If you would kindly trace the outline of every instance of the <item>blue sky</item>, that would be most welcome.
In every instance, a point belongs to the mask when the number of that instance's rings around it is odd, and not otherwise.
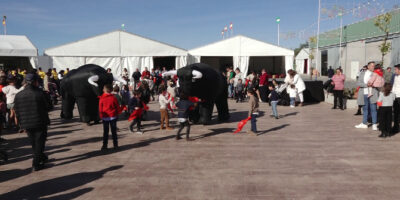
[[[275,21],[276,17],[281,17],[281,46],[288,48],[296,48],[306,37],[294,37],[293,35],[304,31],[306,36],[315,34],[318,8],[317,0],[232,0],[228,1],[222,0],[217,1],[207,0],[176,0],[172,1],[158,0],[68,0],[1,0],[0,15],[7,15],[7,34],[22,35],[27,35],[42,53],[44,49],[118,29],[124,24],[127,31],[187,49],[198,47],[221,39],[221,30],[232,21],[234,25],[234,34],[241,34],[275,44],[277,43],[277,26]],[[361,11],[344,16],[344,24],[352,23],[366,18],[375,11],[380,10],[377,5],[382,5],[387,9],[400,4],[400,0],[322,0],[322,7],[329,11],[336,6],[342,6],[348,10],[368,2],[372,5],[359,16],[354,16],[361,13]],[[329,30],[340,27],[338,18],[329,19],[325,11],[322,17],[321,30]],[[3,33],[3,26],[0,30]]]

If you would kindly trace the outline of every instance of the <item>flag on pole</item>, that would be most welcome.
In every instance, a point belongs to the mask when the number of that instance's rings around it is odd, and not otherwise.
[[[276,19],[276,23],[280,24],[278,23],[280,23],[280,18],[278,16]]]
[[[229,27],[231,31],[233,28],[233,23],[231,22]]]
[[[224,32],[227,32],[228,31],[228,27],[226,25],[224,28]]]
[[[125,24],[122,24],[121,27],[122,30],[125,30]]]
[[[221,33],[222,37],[224,34],[224,30],[222,30]]]
[[[3,16],[3,20],[2,23],[4,27],[6,24],[6,16]]]

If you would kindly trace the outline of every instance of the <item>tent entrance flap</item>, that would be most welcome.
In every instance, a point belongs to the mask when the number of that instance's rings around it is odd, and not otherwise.
[[[17,68],[22,69],[28,69],[26,70],[32,69],[32,66],[30,62],[29,57],[14,57],[0,56],[0,69],[6,70],[17,69]]]
[[[166,67],[167,70],[171,70],[175,69],[175,56],[170,56],[168,57],[153,57],[154,68],[158,68],[163,69],[161,68]]]
[[[253,71],[257,73],[261,72],[262,69],[266,69],[267,73],[273,75],[278,75],[285,74],[285,57],[283,56],[252,56],[254,57],[250,57],[248,74],[252,72]]]
[[[225,71],[227,67],[233,67],[233,57],[209,57],[205,56],[204,58],[202,55],[200,63],[201,62],[207,64],[220,71],[223,72]]]

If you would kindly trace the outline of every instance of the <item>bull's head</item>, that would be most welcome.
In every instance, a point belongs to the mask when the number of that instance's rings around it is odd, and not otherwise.
[[[200,71],[194,70],[192,70],[192,72],[188,74],[185,74],[182,78],[180,75],[179,79],[182,79],[195,81],[197,79],[201,79],[203,75]],[[166,72],[162,74],[163,77],[168,76],[172,76],[177,75],[177,70],[173,70]]]
[[[110,74],[106,74],[106,77],[101,76],[97,75],[93,75],[88,78],[88,83],[93,86],[95,87],[96,94],[98,95],[102,94],[102,91],[105,84],[112,84],[112,81],[116,81],[126,85],[127,83],[125,80],[120,77]],[[112,77],[109,77],[110,76]]]
[[[174,70],[163,73],[163,77],[168,76],[178,75],[179,81],[180,89],[188,95],[190,95],[192,91],[192,86],[194,81],[195,82],[203,77],[203,75],[200,71],[196,70],[193,70],[189,68],[183,68],[179,70],[179,74],[177,70]]]

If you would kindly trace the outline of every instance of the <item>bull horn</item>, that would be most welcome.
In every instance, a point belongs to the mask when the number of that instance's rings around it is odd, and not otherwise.
[[[88,80],[89,84],[94,85],[92,86],[98,87],[98,84],[95,82],[99,80],[99,76],[98,75],[94,75],[88,78]]]
[[[113,76],[113,80],[121,83],[124,85],[128,84],[127,83],[125,80],[118,76],[114,75]]]
[[[192,71],[193,79],[201,79],[203,75],[202,74],[200,71],[194,70]]]
[[[177,75],[177,70],[172,70],[170,71],[165,72],[161,75],[164,77],[166,76]]]

